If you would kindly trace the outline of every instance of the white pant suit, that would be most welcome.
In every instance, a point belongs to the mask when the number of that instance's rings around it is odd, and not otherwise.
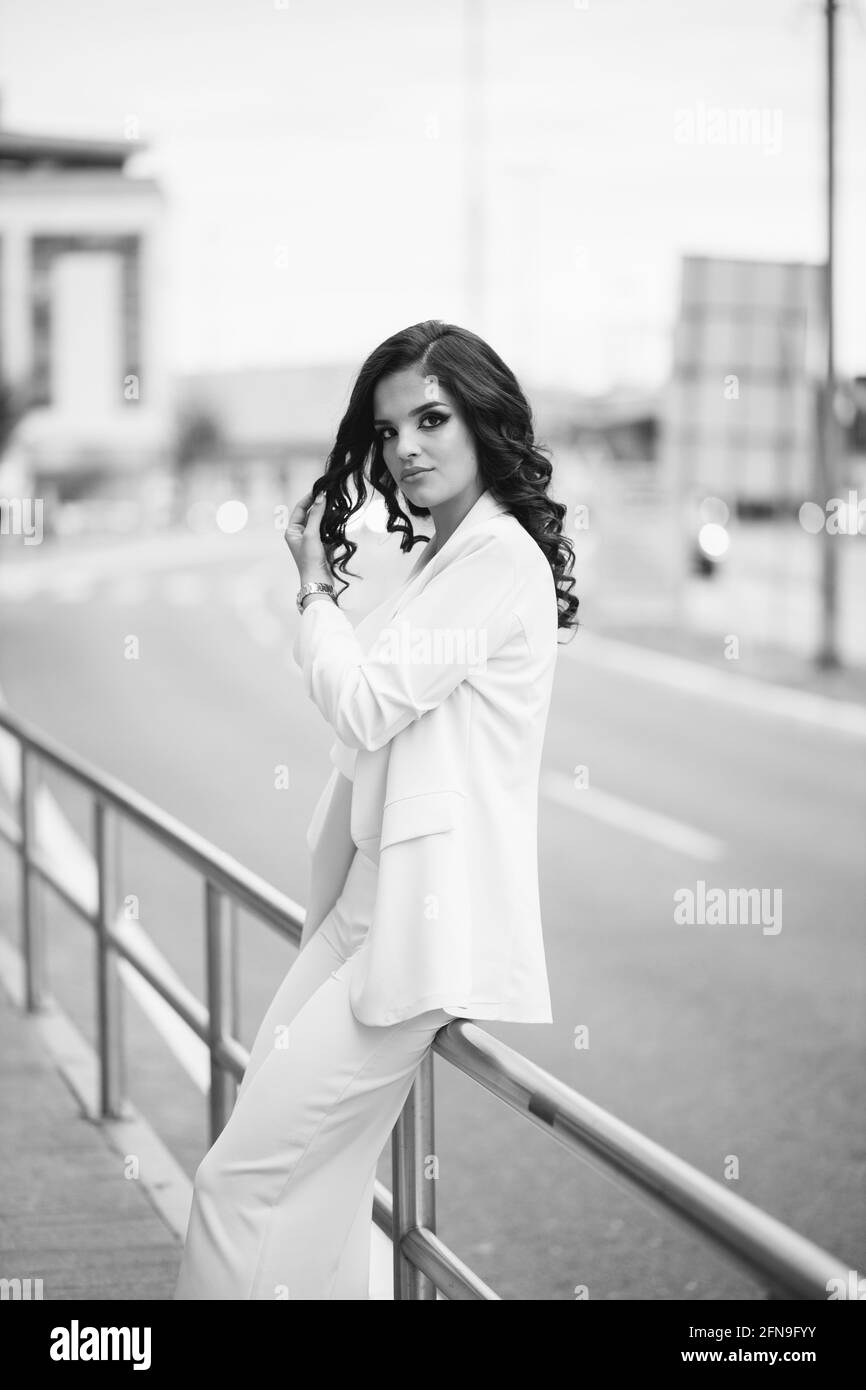
[[[377,867],[357,851],[338,901],[288,970],[259,1028],[230,1119],[196,1171],[188,1229],[174,1299],[368,1299],[369,1293],[373,1192],[379,1157],[411,1089],[417,1069],[439,1029],[451,1021],[451,1015],[439,1008],[387,1026],[368,1026],[355,1019],[348,997],[354,960],[369,928],[376,885]]]
[[[542,935],[537,856],[538,783],[557,652],[558,596],[548,557],[509,509],[486,488],[441,547],[420,554],[402,587],[354,625],[337,604],[314,598],[304,605],[292,651],[307,693],[337,737],[330,756],[335,767],[307,834],[312,859],[306,942],[262,1021],[232,1116],[198,1169],[176,1299],[367,1299],[373,1192],[377,1162],[436,1031],[455,1017],[550,1023],[552,1012]]]

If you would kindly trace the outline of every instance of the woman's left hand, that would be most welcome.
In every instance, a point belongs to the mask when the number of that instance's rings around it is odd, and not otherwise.
[[[297,566],[302,584],[318,580],[331,581],[333,577],[319,533],[325,499],[322,493],[311,506],[311,492],[307,492],[299,501],[292,511],[284,536]]]

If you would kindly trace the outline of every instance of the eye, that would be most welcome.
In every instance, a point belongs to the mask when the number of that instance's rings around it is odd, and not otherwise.
[[[441,414],[435,411],[429,411],[420,417],[419,424],[427,430],[435,429],[450,418],[447,414]],[[387,425],[375,428],[375,434],[384,443],[395,435],[395,430]]]

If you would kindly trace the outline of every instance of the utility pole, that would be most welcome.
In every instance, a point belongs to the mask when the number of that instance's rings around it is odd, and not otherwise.
[[[834,340],[835,178],[836,13],[839,7],[838,0],[825,0],[826,106],[826,261],[824,271],[825,378],[822,403],[818,477],[821,490],[818,500],[825,508],[830,499],[838,495],[838,424],[836,414],[835,346]],[[838,537],[830,532],[825,524],[821,534],[822,551],[821,556],[821,638],[816,660],[819,667],[828,669],[840,666],[837,641],[838,595]]]
[[[464,156],[464,298],[465,326],[483,337],[485,330],[484,258],[485,248],[485,176],[483,74],[483,0],[463,0],[463,102],[464,124],[463,136]]]

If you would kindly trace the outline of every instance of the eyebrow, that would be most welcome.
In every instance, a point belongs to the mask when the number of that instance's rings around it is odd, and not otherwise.
[[[414,416],[427,413],[435,406],[447,407],[443,401],[429,401],[422,405],[412,409],[408,412],[410,416]],[[374,425],[387,424],[391,424],[391,420],[375,418],[373,422]]]

